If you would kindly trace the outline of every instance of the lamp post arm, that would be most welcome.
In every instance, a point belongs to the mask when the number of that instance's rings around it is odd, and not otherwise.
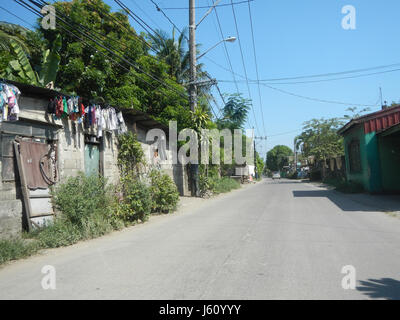
[[[216,0],[215,2],[209,9],[205,14],[200,20],[197,24],[196,27],[197,28],[201,23],[212,11],[218,4],[221,0]]]
[[[197,61],[198,60],[208,53],[210,51],[216,47],[221,43],[225,41],[226,40],[222,40],[220,41],[210,48],[204,52],[204,53],[197,57]]]

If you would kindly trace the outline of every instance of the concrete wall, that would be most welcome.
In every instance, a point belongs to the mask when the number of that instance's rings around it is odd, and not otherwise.
[[[22,232],[22,202],[19,200],[10,200],[6,201],[2,200],[4,201],[0,201],[0,239],[2,239],[11,237],[16,236]]]
[[[58,148],[57,157],[58,162],[59,182],[64,182],[68,177],[75,176],[81,171],[84,172],[85,168],[84,154],[85,144],[85,134],[96,135],[97,128],[85,129],[82,124],[78,124],[67,119],[53,121],[52,116],[48,117],[45,111],[48,103],[48,99],[40,99],[22,96],[20,99],[20,107],[21,111],[19,124],[27,123],[34,128],[45,128],[48,126],[52,128],[51,132],[57,132],[56,136],[52,137],[56,142]],[[23,212],[21,194],[19,186],[18,175],[16,175],[16,181],[5,182],[0,178],[0,237],[12,236],[21,232]],[[116,184],[119,180],[119,173],[117,163],[118,150],[116,134],[109,132],[103,132],[103,137],[100,141],[100,163],[101,171],[110,183]],[[3,163],[2,148],[0,147],[0,171],[1,173]],[[31,136],[35,133],[30,133],[26,136]],[[14,172],[18,172],[15,166]],[[1,146],[1,134],[0,136],[0,146]]]
[[[57,145],[58,174],[59,182],[64,182],[68,177],[75,176],[80,172],[85,172],[85,135],[96,135],[97,128],[84,128],[84,125],[67,119],[55,120],[45,112],[48,102],[48,98],[41,99],[31,96],[22,96],[19,101],[21,113],[20,120],[15,124],[20,128],[25,128],[24,123],[28,123],[33,129],[23,136],[31,137],[35,136],[34,132],[46,132],[46,138],[54,141]],[[19,234],[22,229],[22,222],[23,212],[20,187],[19,189],[18,175],[16,181],[4,182],[0,178],[0,236]],[[188,175],[186,166],[172,163],[172,153],[167,144],[167,161],[160,161],[154,158],[154,151],[150,143],[146,141],[146,135],[149,128],[137,126],[132,123],[127,122],[128,129],[135,131],[144,151],[149,168],[153,166],[158,166],[173,179],[181,195],[189,195]],[[103,132],[103,137],[99,140],[100,158],[100,173],[104,175],[110,183],[115,184],[119,183],[118,154],[118,138],[113,132]],[[0,173],[2,168],[2,156],[0,147]]]
[[[152,146],[152,142],[146,141],[146,134],[151,129],[138,126],[133,123],[128,122],[127,125],[128,129],[136,134],[138,140],[141,144],[145,157],[147,165],[147,170],[151,169],[152,167],[156,168],[160,168],[163,172],[167,174],[172,178],[178,189],[180,195],[185,196],[190,196],[188,177],[188,170],[186,166],[179,164],[173,164],[172,160],[173,158],[172,156],[173,152],[169,147],[168,140],[166,146],[166,154],[167,160],[163,160],[154,157],[154,149]]]

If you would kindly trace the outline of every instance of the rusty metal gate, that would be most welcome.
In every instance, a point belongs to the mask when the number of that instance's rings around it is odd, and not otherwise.
[[[57,179],[57,158],[56,145],[39,142],[41,139],[27,138],[17,138],[14,143],[14,148],[20,181],[24,206],[29,229],[43,227],[54,219],[54,212],[51,201],[51,196],[49,187],[55,183]]]

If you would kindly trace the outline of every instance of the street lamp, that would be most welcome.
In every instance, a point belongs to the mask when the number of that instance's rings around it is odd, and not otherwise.
[[[211,50],[223,42],[233,42],[237,39],[234,37],[229,37],[226,39],[222,40],[206,51],[198,57],[196,56],[197,52],[196,47],[196,29],[204,19],[208,16],[221,0],[216,0],[213,5],[200,20],[198,24],[196,24],[196,17],[195,13],[196,9],[195,4],[195,0],[189,0],[189,53],[190,75],[189,98],[189,102],[191,111],[195,111],[197,107],[197,59],[199,59],[209,52]],[[199,187],[199,165],[195,163],[191,163],[192,181],[192,196],[200,196]]]
[[[197,57],[197,61],[198,60],[208,53],[210,51],[216,47],[220,44],[224,42],[230,42],[232,43],[236,41],[236,37],[229,37],[220,41],[210,48],[204,52],[204,53]]]

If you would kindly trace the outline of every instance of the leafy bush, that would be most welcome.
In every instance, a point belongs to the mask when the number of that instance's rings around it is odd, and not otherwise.
[[[109,209],[112,202],[111,191],[106,185],[106,181],[104,178],[93,175],[87,178],[82,172],[76,177],[71,177],[64,183],[59,185],[52,190],[53,202],[56,209],[62,213],[64,218],[75,225],[82,226],[94,215],[100,215],[109,216],[110,214]]]
[[[112,189],[106,185],[106,181],[103,177],[94,176],[86,177],[82,172],[76,177],[71,177],[64,183],[52,189],[52,200],[55,207],[61,214],[56,218],[54,222],[47,227],[32,234],[32,236],[37,238],[41,247],[50,248],[71,245],[83,239],[95,238],[115,230],[122,228],[124,225],[123,221],[113,214],[115,198],[112,194]]]
[[[175,184],[171,178],[167,174],[163,174],[157,170],[152,170],[150,173],[151,185],[150,189],[153,202],[152,207],[153,211],[158,212],[168,213],[176,209],[179,201],[179,193],[177,188]]]
[[[217,180],[206,176],[207,175],[200,174],[199,178],[199,182],[200,196],[202,197],[206,197],[211,193],[215,186],[215,181]]]
[[[118,212],[117,214],[122,218],[127,221],[134,221],[140,219],[141,221],[145,221],[151,212],[153,202],[150,188],[146,184],[142,182],[138,178],[131,175],[127,175],[123,180],[123,186],[122,188],[123,198],[119,205]]]
[[[144,152],[141,145],[138,141],[136,135],[129,131],[125,134],[119,136],[118,139],[119,146],[118,153],[118,164],[120,168],[122,176],[133,174],[138,172],[138,165],[145,162],[144,156]]]

